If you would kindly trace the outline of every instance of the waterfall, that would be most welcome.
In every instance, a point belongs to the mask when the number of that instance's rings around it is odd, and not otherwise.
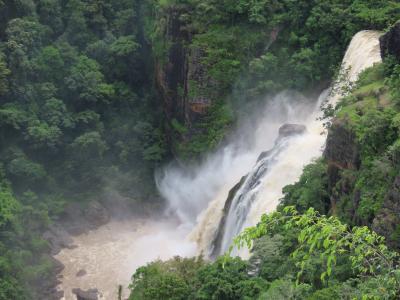
[[[380,33],[375,31],[361,31],[354,36],[347,50],[342,63],[341,70],[345,77],[335,83],[330,92],[326,90],[320,96],[315,106],[310,112],[310,117],[302,120],[307,129],[304,134],[287,138],[276,145],[272,150],[270,156],[258,162],[250,172],[246,181],[236,193],[223,225],[223,234],[218,234],[218,228],[212,233],[204,236],[219,238],[223,240],[206,241],[200,240],[200,249],[204,254],[213,256],[224,253],[228,249],[233,238],[246,227],[254,225],[259,221],[262,214],[268,212],[272,212],[277,206],[282,195],[282,187],[295,182],[301,174],[304,166],[308,164],[315,158],[321,155],[326,138],[326,133],[323,127],[323,123],[319,119],[322,114],[320,107],[322,102],[327,101],[334,106],[341,96],[340,90],[344,84],[356,81],[360,72],[376,63],[381,61],[379,43]],[[206,228],[197,228],[195,232],[210,230],[210,225]],[[220,243],[220,249],[215,250],[215,243]],[[287,120],[291,122],[295,120]],[[204,218],[208,218],[207,214]]]
[[[317,100],[307,99],[294,92],[284,92],[267,101],[262,116],[258,122],[253,123],[250,131],[239,132],[233,136],[251,135],[255,142],[249,147],[244,147],[233,139],[230,144],[210,156],[203,165],[189,173],[178,168],[168,168],[158,181],[160,192],[168,201],[172,210],[178,214],[183,222],[190,223],[193,229],[188,238],[198,244],[198,253],[211,258],[223,253],[228,249],[234,237],[246,227],[256,225],[262,214],[274,211],[282,197],[282,188],[289,184],[293,184],[300,176],[304,167],[322,154],[326,138],[326,132],[320,119],[322,115],[321,103],[326,102],[334,106],[342,95],[339,91],[346,85],[356,81],[360,72],[376,63],[381,61],[379,43],[380,32],[372,31],[361,31],[354,36],[345,54],[341,67],[342,78],[321,94]],[[304,132],[279,138],[278,129],[286,123],[299,124],[306,126]],[[259,153],[269,150],[259,157]]]
[[[65,299],[73,299],[72,288],[80,288],[86,290],[97,286],[100,290],[100,299],[112,299],[117,292],[119,283],[124,285],[123,295],[129,295],[127,288],[132,274],[136,268],[156,259],[168,259],[176,255],[187,256],[202,254],[211,258],[223,253],[229,246],[233,237],[246,227],[257,224],[262,213],[274,211],[282,195],[281,191],[284,186],[295,182],[301,174],[304,166],[320,155],[326,138],[322,122],[316,119],[321,116],[320,104],[326,100],[333,105],[339,100],[341,94],[335,93],[347,82],[354,82],[362,70],[380,61],[379,33],[374,31],[362,31],[354,36],[343,60],[342,69],[347,80],[336,82],[331,90],[324,91],[318,99],[306,99],[298,93],[291,91],[282,92],[271,99],[266,99],[265,107],[260,107],[244,122],[239,122],[239,128],[227,145],[213,153],[200,165],[183,169],[178,166],[170,165],[157,174],[156,179],[159,190],[168,202],[170,215],[153,219],[132,219],[124,221],[114,221],[97,229],[73,238],[74,247],[64,249],[55,257],[66,266],[62,272],[61,284],[57,289],[65,291]],[[77,275],[82,272],[87,273],[84,277]],[[293,125],[281,126],[289,123]]]

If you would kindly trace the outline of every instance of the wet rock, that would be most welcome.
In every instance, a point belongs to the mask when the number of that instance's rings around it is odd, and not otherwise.
[[[389,55],[396,57],[397,61],[400,61],[400,22],[399,22],[393,26],[387,33],[380,37],[380,43],[381,55],[382,59],[388,56]]]
[[[110,218],[108,211],[97,201],[91,201],[88,206],[85,210],[84,214],[89,224],[95,227],[99,227],[99,226],[107,224],[109,222]]]
[[[283,124],[279,129],[279,135],[276,141],[275,140],[275,145],[283,138],[287,137],[304,133],[306,130],[306,126],[299,124]],[[259,156],[257,160],[257,162],[267,157],[272,153],[273,149],[270,149],[270,150],[262,152]]]
[[[80,270],[76,273],[76,277],[81,277],[87,274],[86,270],[82,269]]]
[[[304,133],[306,131],[306,127],[304,125],[298,124],[283,124],[279,129],[279,138],[287,137],[290,136]]]
[[[58,225],[54,224],[53,224],[49,226],[48,230],[43,233],[42,238],[48,242],[51,248],[51,254],[54,255],[58,254],[60,252],[62,248],[73,248],[73,241],[71,237],[68,233],[68,232]]]
[[[97,289],[90,289],[86,291],[79,288],[77,288],[72,290],[73,294],[74,294],[77,296],[77,300],[98,300],[99,298],[99,293]]]

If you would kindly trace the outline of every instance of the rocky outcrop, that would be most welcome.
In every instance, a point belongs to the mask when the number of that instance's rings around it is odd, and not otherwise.
[[[385,34],[381,36],[380,40],[380,44],[381,54],[382,59],[390,55],[394,56],[399,62],[400,60],[400,22],[398,22]]]
[[[396,249],[400,249],[400,184],[400,174],[395,179],[384,201],[383,205],[381,209],[376,216],[373,221],[372,228],[378,233],[384,236],[390,246]]]
[[[295,135],[302,134],[306,132],[306,126],[299,124],[284,124],[279,128],[277,141],[276,139],[275,144],[275,145],[283,138],[289,137]],[[258,163],[261,159],[262,159],[270,155],[270,154],[273,149],[267,151],[265,151],[260,154],[257,160]]]
[[[156,66],[156,84],[162,96],[165,115],[170,125],[168,135],[171,140],[172,135],[182,141],[189,138],[193,134],[192,130],[193,124],[206,114],[207,110],[213,101],[212,92],[217,90],[213,88],[215,84],[207,72],[206,68],[201,61],[205,54],[203,49],[190,45],[193,34],[190,27],[184,17],[187,13],[188,7],[182,4],[177,4],[168,8],[165,13],[165,17],[166,27],[162,37],[165,41],[165,45],[168,45],[167,53],[163,54],[166,57],[157,57]],[[173,122],[178,122],[187,129],[185,132],[178,132],[174,131]]]

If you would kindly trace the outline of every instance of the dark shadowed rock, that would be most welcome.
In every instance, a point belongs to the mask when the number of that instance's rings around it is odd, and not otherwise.
[[[388,56],[389,55],[393,55],[399,62],[400,60],[400,22],[399,22],[393,26],[389,31],[380,38],[380,43],[381,55],[382,59]]]
[[[76,273],[76,277],[81,277],[87,274],[86,270],[82,269],[80,270]]]
[[[279,138],[287,137],[290,136],[304,133],[306,131],[306,127],[304,125],[298,124],[283,124],[279,129]]]
[[[276,141],[275,140],[275,145],[283,138],[295,135],[302,134],[306,131],[306,126],[299,124],[283,124],[279,129],[279,135]],[[267,151],[265,151],[260,154],[257,160],[257,162],[269,156],[271,153],[273,149]]]
[[[98,300],[99,298],[99,293],[97,289],[90,289],[86,291],[79,289],[81,288],[77,288],[72,290],[73,294],[74,294],[77,296],[77,300]]]
[[[84,213],[86,218],[90,225],[97,227],[107,224],[109,221],[110,217],[107,210],[97,201],[91,201],[86,209]]]

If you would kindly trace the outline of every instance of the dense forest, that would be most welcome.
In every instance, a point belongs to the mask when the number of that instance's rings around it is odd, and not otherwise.
[[[357,31],[367,29],[390,31],[400,18],[400,2],[388,0],[134,0],[2,0],[0,8],[0,299],[51,299],[50,291],[58,268],[43,234],[51,224],[68,221],[67,212],[72,208],[84,212],[94,200],[106,205],[119,197],[134,215],[160,212],[165,204],[157,192],[153,178],[154,170],[164,162],[175,159],[182,164],[192,164],[202,160],[203,155],[221,145],[239,117],[246,116],[246,108],[264,97],[286,89],[295,89],[307,95],[316,95],[334,79],[347,45]],[[212,263],[200,258],[176,258],[165,262],[157,261],[138,269],[132,279],[130,299],[397,299],[400,294],[400,275],[397,252],[400,247],[399,189],[400,151],[400,56],[387,54],[383,63],[365,71],[351,91],[329,115],[334,117],[323,157],[306,167],[298,182],[286,187],[277,212],[263,218],[257,227],[247,230],[235,241],[239,246],[254,242],[250,261],[222,256]],[[353,160],[332,151],[344,133],[347,139],[342,153],[348,153]]]

